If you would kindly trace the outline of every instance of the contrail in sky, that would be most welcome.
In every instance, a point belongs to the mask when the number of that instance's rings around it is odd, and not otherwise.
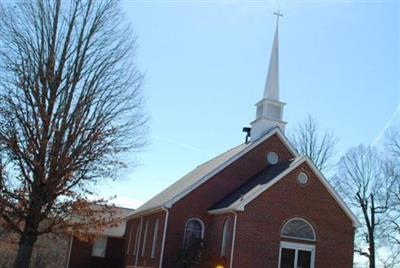
[[[153,135],[153,139],[154,138],[157,140],[167,142],[178,146],[183,148],[198,152],[203,153],[208,153],[207,151],[197,147],[178,141],[166,137],[156,136],[158,135]]]
[[[394,112],[392,116],[389,121],[388,121],[383,129],[377,136],[371,144],[371,146],[374,146],[381,138],[385,132],[391,125],[397,116],[398,115],[400,114],[400,99],[397,108]]]

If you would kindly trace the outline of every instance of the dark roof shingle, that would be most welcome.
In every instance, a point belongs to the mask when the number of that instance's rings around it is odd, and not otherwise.
[[[214,210],[226,208],[228,207],[240,199],[248,193],[255,188],[268,183],[285,170],[289,167],[292,161],[288,161],[286,162],[277,164],[266,168],[234,191],[226,196],[220,201],[211,207],[209,210]]]

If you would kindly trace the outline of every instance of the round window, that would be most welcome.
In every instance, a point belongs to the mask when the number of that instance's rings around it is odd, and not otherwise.
[[[278,153],[273,152],[269,152],[267,155],[267,161],[268,163],[273,165],[278,163],[279,158],[277,154]]]
[[[308,178],[309,179],[307,174],[303,172],[300,172],[298,175],[297,179],[300,184],[304,185],[308,182]]]

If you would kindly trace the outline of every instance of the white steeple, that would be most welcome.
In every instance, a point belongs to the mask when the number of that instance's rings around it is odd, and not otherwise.
[[[287,122],[282,121],[283,115],[283,108],[285,103],[279,101],[279,38],[278,36],[279,18],[283,15],[278,12],[273,13],[277,16],[276,28],[273,43],[270,59],[268,72],[263,97],[256,105],[257,109],[256,118],[251,124],[251,142],[257,139],[274,127],[279,127],[283,132]]]

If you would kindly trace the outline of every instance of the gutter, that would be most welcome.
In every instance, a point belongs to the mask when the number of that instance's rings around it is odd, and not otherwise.
[[[169,210],[164,207],[160,208],[166,213],[165,218],[163,234],[161,249],[160,257],[159,268],[162,268],[163,262],[164,250],[165,246],[166,236],[168,222],[169,214]]]
[[[128,216],[123,219],[126,219],[127,221],[135,218],[139,218],[143,216],[148,215],[155,213],[159,211],[161,211],[166,207],[164,206],[157,206],[146,210],[140,211],[135,211],[135,213]]]

